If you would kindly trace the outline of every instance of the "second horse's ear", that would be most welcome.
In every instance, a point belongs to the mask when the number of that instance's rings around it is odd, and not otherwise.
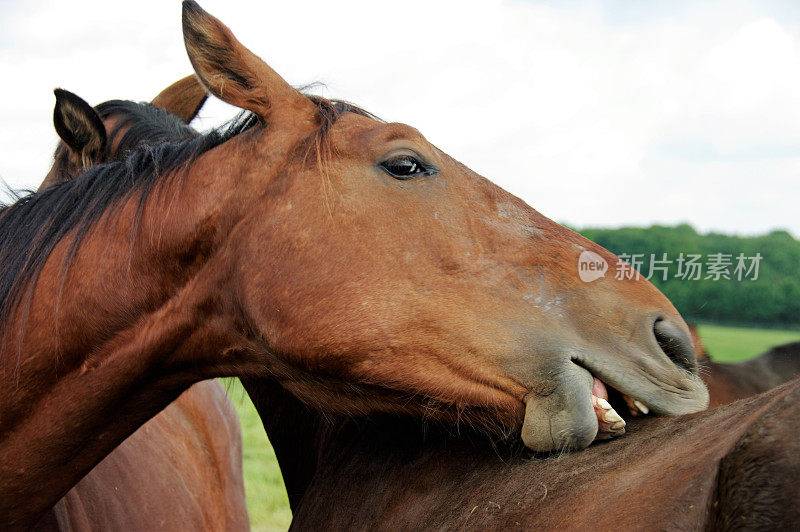
[[[102,120],[96,111],[85,101],[71,92],[61,89],[55,89],[56,101],[53,118],[55,128],[59,136],[74,154],[78,156],[83,163],[84,167],[102,162],[106,148],[107,136]]]
[[[165,89],[151,102],[153,106],[163,109],[180,118],[187,124],[191,122],[197,115],[208,97],[205,87],[200,82],[195,75],[190,75],[176,82]]]

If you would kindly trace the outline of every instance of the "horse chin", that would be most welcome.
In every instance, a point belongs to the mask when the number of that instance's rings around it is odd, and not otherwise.
[[[556,386],[543,390],[533,391],[525,397],[526,410],[521,433],[522,439],[526,446],[534,451],[541,452],[576,450],[585,448],[593,441],[598,433],[599,423],[591,400],[594,378],[586,369],[574,364],[570,364],[554,378]]]
[[[647,414],[647,408],[638,401],[618,392],[612,388],[607,388],[603,382],[594,377],[590,393],[585,393],[585,386],[574,396],[582,403],[591,405],[591,410],[583,406],[573,412],[562,406],[560,410],[553,410],[551,405],[542,405],[542,401],[537,399],[526,400],[526,412],[522,432],[522,439],[526,446],[535,451],[540,452],[579,450],[585,448],[594,441],[605,440],[620,436],[625,433],[626,421],[617,411],[622,411],[621,404],[633,416],[643,415]],[[541,415],[546,415],[548,410],[550,410],[546,424]],[[589,415],[590,410],[594,415],[594,419]]]

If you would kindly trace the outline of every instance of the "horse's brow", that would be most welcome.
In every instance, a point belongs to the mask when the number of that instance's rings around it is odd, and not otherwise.
[[[419,131],[412,127],[401,123],[392,123],[386,124],[381,128],[380,135],[382,141],[388,142],[405,139],[422,142],[425,142],[425,139]]]

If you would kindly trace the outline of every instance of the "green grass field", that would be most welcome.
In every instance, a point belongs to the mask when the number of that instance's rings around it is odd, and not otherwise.
[[[711,358],[717,361],[730,362],[746,360],[764,352],[774,346],[800,340],[800,331],[791,331],[756,329],[707,325],[700,325],[698,329]]]
[[[235,405],[240,419],[243,435],[243,467],[248,511],[253,531],[268,531],[287,530],[291,520],[291,513],[280,470],[273,450],[268,440],[256,410],[238,379],[224,379],[223,383]]]
[[[248,509],[253,530],[258,531],[286,530],[291,520],[291,515],[280,472],[274,453],[267,439],[255,409],[237,379],[226,379],[225,383],[239,413],[244,437],[244,470]],[[719,361],[735,361],[748,359],[765,351],[773,346],[800,340],[800,332],[701,325],[699,331],[712,358]]]

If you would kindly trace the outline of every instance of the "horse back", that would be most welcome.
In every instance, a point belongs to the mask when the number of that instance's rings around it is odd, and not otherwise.
[[[747,361],[735,363],[722,363],[706,360],[701,362],[702,369],[700,373],[709,390],[711,408],[725,404],[769,390],[786,382],[800,376],[800,341],[788,344],[777,346],[757,357]]]

